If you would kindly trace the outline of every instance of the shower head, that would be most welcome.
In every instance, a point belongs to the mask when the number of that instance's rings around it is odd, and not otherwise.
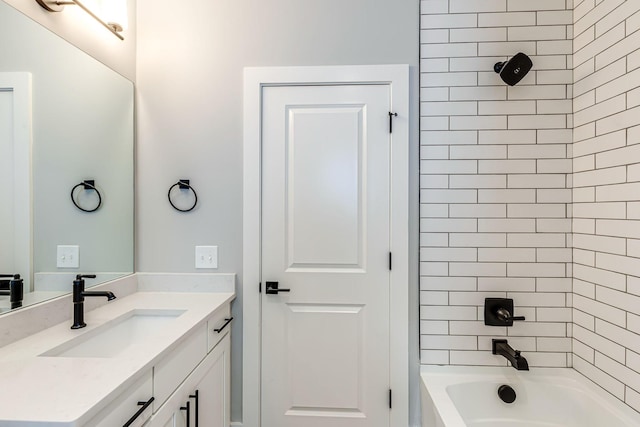
[[[531,69],[533,65],[532,61],[526,54],[519,52],[509,60],[504,62],[499,62],[494,65],[494,71],[499,74],[503,81],[512,87],[522,80]]]

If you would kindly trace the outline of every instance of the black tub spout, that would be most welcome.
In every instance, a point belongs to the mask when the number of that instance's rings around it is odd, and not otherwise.
[[[506,358],[516,370],[529,370],[528,362],[523,356],[522,358],[520,351],[513,349],[508,343],[507,339],[492,339],[492,354],[500,355]]]

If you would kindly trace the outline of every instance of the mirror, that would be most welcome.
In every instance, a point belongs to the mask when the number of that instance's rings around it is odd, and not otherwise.
[[[88,286],[133,273],[134,135],[134,90],[131,82],[5,3],[0,1],[0,101],[0,178],[4,184],[0,193],[0,274],[20,274],[24,280],[24,306],[71,291],[72,278],[78,273],[94,273],[98,278],[86,281]],[[73,205],[71,188],[87,180],[94,180],[95,189],[79,185],[73,195],[79,207],[89,211],[98,206],[98,190],[101,198],[100,207],[93,212],[84,212]],[[9,308],[9,295],[0,296],[0,312]],[[9,283],[4,277],[0,282],[0,294]]]

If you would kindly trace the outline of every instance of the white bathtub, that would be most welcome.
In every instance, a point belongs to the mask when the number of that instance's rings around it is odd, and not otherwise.
[[[548,368],[533,368],[529,371],[518,371],[512,368],[492,367],[470,367],[422,366],[421,374],[422,427],[622,427],[640,427],[640,415],[572,369]],[[498,396],[497,389],[504,384],[511,386],[517,395],[515,402],[507,405]]]

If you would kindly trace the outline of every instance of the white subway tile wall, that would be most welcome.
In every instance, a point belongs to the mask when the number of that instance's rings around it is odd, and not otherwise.
[[[640,196],[640,112],[638,107],[640,90],[640,31],[640,0],[575,0],[574,98],[573,188],[573,277],[573,364],[575,368],[640,412],[640,322],[640,227],[638,203]]]
[[[573,32],[572,1],[563,0],[421,0],[421,293],[421,363],[426,364],[477,365],[507,365],[506,359],[491,354],[491,338],[506,336],[513,347],[523,351],[531,366],[567,367],[571,365],[572,269],[571,233],[572,111],[572,42]],[[625,184],[625,167],[618,167],[617,158],[628,158],[626,153],[597,158],[594,153],[599,143],[586,141],[581,149],[583,174],[577,181],[593,183],[603,178],[616,184]],[[513,297],[517,314],[527,318],[510,328],[484,326],[483,307],[485,297]],[[607,89],[603,107],[594,107],[595,87],[584,84],[580,87],[584,107],[580,119],[598,117],[609,105],[622,112],[630,80]],[[516,87],[508,87],[493,70],[494,63],[506,60],[520,51],[532,57],[534,68]],[[610,255],[622,255],[625,228],[614,222],[596,223],[595,227],[585,224],[587,230],[607,228],[609,239],[588,244],[616,248]],[[619,127],[620,119],[594,125],[590,131],[614,147],[624,147],[623,135],[610,139],[597,130]],[[599,86],[611,81],[601,74],[594,78],[595,59],[590,67],[583,67],[584,78],[597,81]],[[581,330],[594,336],[597,324],[592,316],[583,320]],[[625,208],[612,201],[600,210],[621,215]],[[581,259],[612,263],[616,259],[599,259],[584,249]],[[586,344],[581,350],[593,364],[596,357]],[[624,75],[624,57],[613,55],[620,64],[616,75]],[[621,347],[615,356],[605,353],[616,364],[625,350]],[[584,47],[593,50],[592,41],[582,37]],[[635,189],[620,188],[615,192],[626,195]],[[608,165],[594,172],[597,162]],[[609,302],[594,301],[600,306],[608,307]],[[596,297],[590,294],[579,296],[584,300]],[[617,294],[607,294],[608,301],[617,298]],[[588,193],[595,201],[597,190]],[[590,11],[583,11],[585,17],[591,17]],[[618,24],[606,21],[612,29]],[[624,216],[611,216],[612,221]]]
[[[640,0],[421,0],[421,294],[421,360],[422,364],[503,365],[507,362],[489,352],[492,337],[507,337],[513,346],[525,352],[531,366],[571,366],[640,412]],[[484,326],[482,305],[485,297],[513,297],[517,313],[528,318],[512,328]],[[532,56],[534,69],[517,87],[506,87],[492,70],[492,65],[520,51]]]

